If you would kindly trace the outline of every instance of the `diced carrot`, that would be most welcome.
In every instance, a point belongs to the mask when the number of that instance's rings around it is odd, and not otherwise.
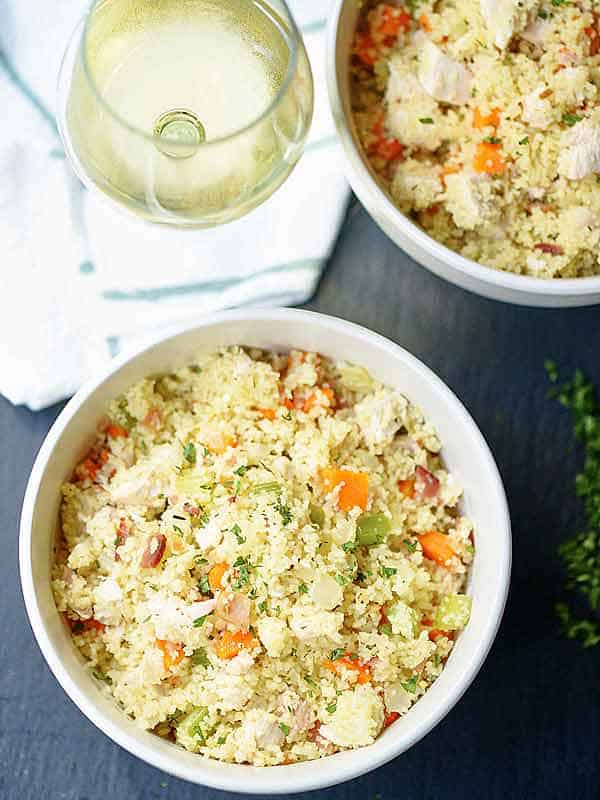
[[[371,681],[371,673],[368,665],[360,663],[357,658],[352,658],[350,653],[334,661],[329,660],[323,661],[323,666],[327,669],[339,675],[343,673],[340,671],[344,668],[358,673],[357,678],[357,683],[361,684],[365,684]]]
[[[485,115],[481,113],[480,109],[476,107],[473,113],[473,128],[480,129],[489,126],[497,128],[500,123],[500,109],[496,108],[492,110],[489,114]]]
[[[226,660],[231,659],[238,655],[241,649],[245,648],[249,649],[258,646],[258,642],[251,632],[247,631],[239,631],[235,633],[225,630],[216,645],[216,653],[219,658]]]
[[[255,409],[260,413],[263,418],[273,421],[276,417],[276,413],[275,409],[271,408],[264,408],[258,407],[260,408]]]
[[[488,142],[480,142],[477,146],[473,164],[474,169],[478,172],[493,175],[500,175],[506,170],[506,163],[503,158],[499,144],[495,144]]]
[[[422,13],[419,17],[418,21],[420,26],[423,31],[430,33],[432,30],[431,22],[430,21],[426,14]]]
[[[449,542],[447,535],[432,530],[416,536],[423,550],[424,555],[428,558],[443,566],[445,566],[450,559],[455,556],[455,552]]]
[[[123,427],[115,423],[111,423],[106,427],[105,431],[108,436],[112,438],[128,438],[128,431]]]
[[[156,639],[156,645],[163,653],[163,663],[165,671],[170,671],[172,667],[180,663],[184,656],[184,650],[182,645],[166,640],[160,639]]]
[[[309,413],[316,403],[317,397],[315,393],[312,393],[306,397],[302,404],[301,408],[304,413]]]
[[[376,46],[370,34],[365,32],[357,32],[355,37],[354,46],[354,54],[367,66],[372,67],[375,63],[377,59],[377,51]]]
[[[406,498],[410,499],[414,498],[415,494],[415,478],[410,478],[412,479],[399,480],[397,485],[400,491]]]
[[[361,473],[348,470],[340,470],[332,468],[326,468],[321,471],[321,475],[325,490],[329,492],[339,485],[342,484],[338,497],[338,505],[340,509],[346,512],[357,506],[364,511],[366,508],[368,499],[369,479],[367,473]]]
[[[376,123],[373,128],[373,133],[375,140],[370,147],[370,151],[379,156],[387,161],[392,161],[402,157],[404,153],[404,147],[396,138],[389,138],[386,136],[383,116]]]
[[[210,588],[213,592],[223,588],[222,581],[224,575],[229,568],[228,563],[224,562],[212,566],[208,574],[208,580]]]
[[[236,448],[238,443],[232,436],[223,434],[217,431],[218,432],[211,432],[209,435],[205,436],[205,441],[202,443],[212,452],[219,455],[225,452],[230,447]]]
[[[84,472],[85,471],[92,481],[95,481],[97,474],[100,468],[100,465],[90,458],[87,458],[83,463]]]
[[[387,5],[379,6],[379,12],[376,17],[376,32],[385,37],[396,37],[400,31],[410,31],[412,24],[412,17],[403,7],[394,7]]]
[[[336,398],[335,393],[333,389],[329,387],[321,387],[321,391],[325,394],[329,402],[329,407],[333,410],[336,406],[337,401]]]
[[[384,717],[384,728],[388,727],[396,721],[400,716],[399,712],[391,711],[386,713]]]

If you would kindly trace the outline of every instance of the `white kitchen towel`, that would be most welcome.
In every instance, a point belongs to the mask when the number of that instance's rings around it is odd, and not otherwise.
[[[315,117],[305,154],[287,182],[264,205],[235,223],[207,231],[179,231],[153,226],[115,211],[81,186],[66,161],[54,120],[56,81],[61,58],[71,32],[86,7],[84,0],[0,0],[0,214],[0,249],[2,277],[0,288],[0,391],[11,401],[38,410],[72,394],[81,383],[123,347],[134,343],[152,332],[200,317],[203,312],[245,304],[288,305],[306,301],[313,292],[336,239],[349,195],[327,101],[325,81],[325,13],[328,5],[321,0],[291,0],[290,6],[303,33],[315,79]]]

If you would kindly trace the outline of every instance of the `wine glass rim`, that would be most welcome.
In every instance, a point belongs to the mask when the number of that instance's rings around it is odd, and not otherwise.
[[[236,139],[254,128],[271,115],[287,92],[294,76],[298,62],[299,48],[302,42],[300,31],[290,10],[287,0],[278,0],[286,10],[288,18],[290,50],[290,54],[285,77],[276,94],[269,104],[260,114],[245,125],[223,136],[201,142],[197,146],[199,150]],[[127,121],[122,115],[116,112],[103,96],[93,76],[88,62],[86,42],[93,10],[105,0],[90,0],[88,9],[80,22],[82,26],[80,48],[81,60],[86,78],[98,101],[115,120],[126,129],[149,142],[154,143],[155,137]],[[276,11],[270,7],[269,0],[259,0],[260,5],[266,6],[266,11]],[[250,1],[256,4],[256,0]]]

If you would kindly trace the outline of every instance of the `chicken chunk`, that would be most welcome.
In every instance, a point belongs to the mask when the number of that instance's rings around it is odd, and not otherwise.
[[[514,35],[527,28],[533,13],[539,5],[539,0],[480,0],[480,10],[485,23],[489,31],[492,35],[494,44],[501,50],[505,49]]]
[[[438,101],[456,105],[463,105],[469,100],[472,75],[468,69],[449,57],[431,41],[426,39],[419,53],[419,62],[418,77],[422,86],[429,95]]]
[[[561,142],[561,150],[558,161],[558,170],[559,174],[571,180],[578,180],[596,172],[600,172],[600,125],[589,120],[583,120],[562,135]]]

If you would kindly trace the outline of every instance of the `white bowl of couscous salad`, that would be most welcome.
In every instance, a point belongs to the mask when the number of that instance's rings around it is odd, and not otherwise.
[[[447,0],[404,3],[393,0],[336,0],[330,17],[328,41],[328,76],[330,100],[354,190],[373,218],[402,249],[434,273],[466,289],[502,301],[546,307],[592,305],[600,301],[600,8],[591,0],[574,3],[551,0]]]
[[[38,454],[25,497],[21,522],[20,563],[24,599],[38,644],[60,684],[85,715],[117,743],[154,766],[191,781],[221,789],[265,795],[324,787],[358,776],[396,757],[426,734],[452,707],[475,677],[494,639],[503,611],[510,574],[510,523],[501,479],[484,440],[460,402],[423,364],[398,346],[354,324],[294,309],[222,312],[116,362],[79,392],[61,413]]]

